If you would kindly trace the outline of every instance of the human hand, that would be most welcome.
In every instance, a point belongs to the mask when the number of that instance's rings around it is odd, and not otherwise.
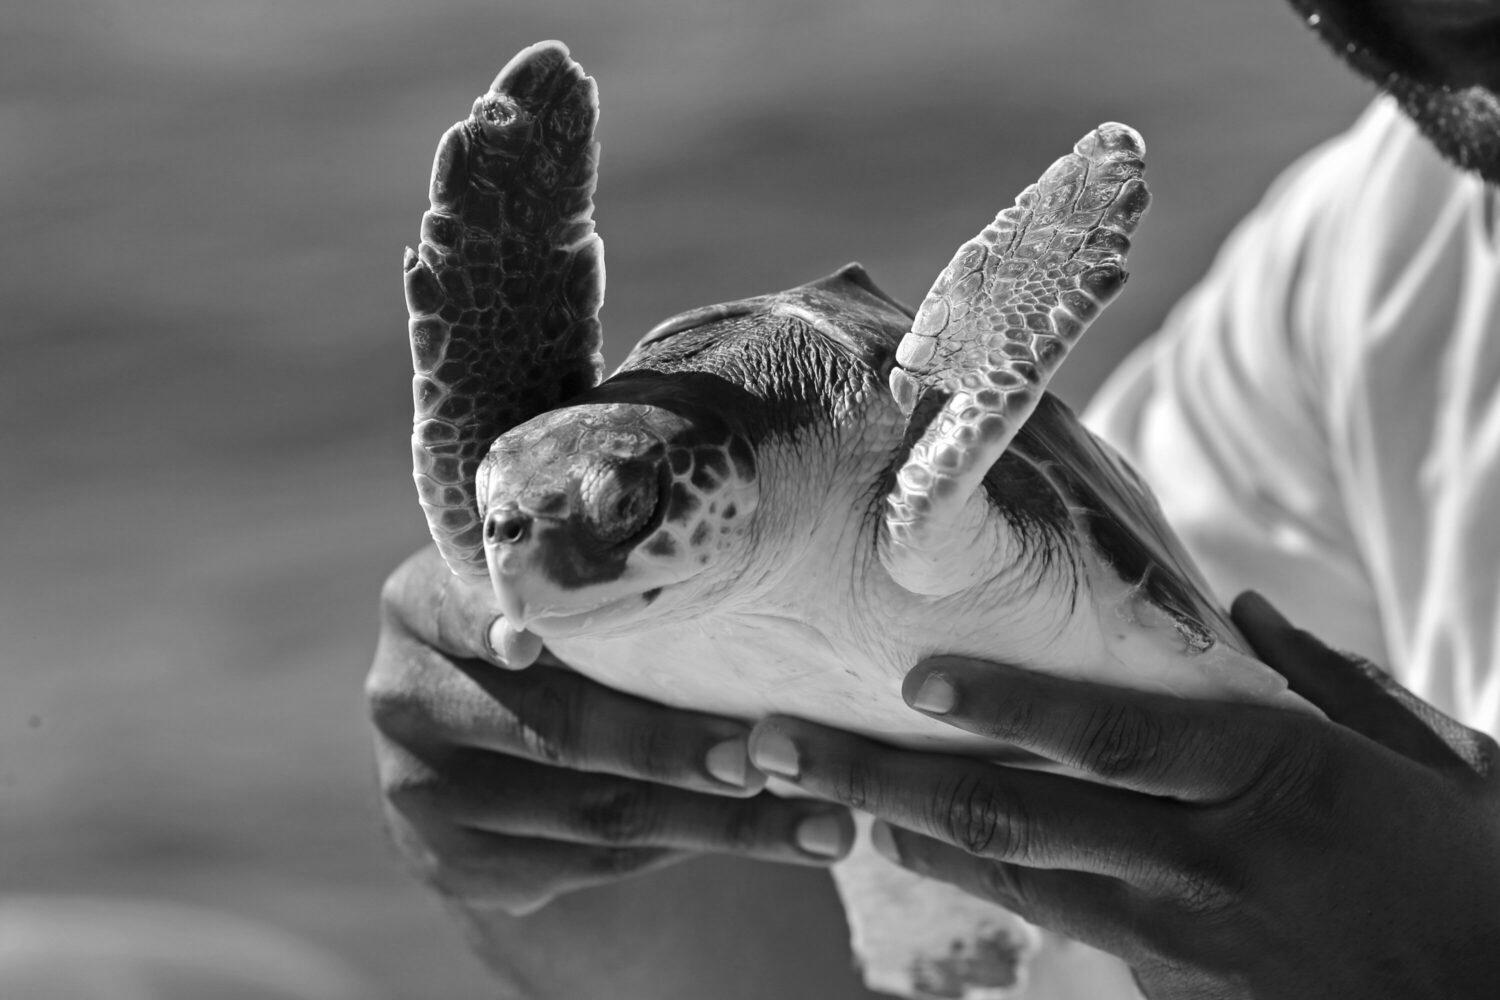
[[[431,547],[408,559],[385,583],[380,639],[366,687],[387,818],[397,845],[423,878],[462,904],[520,914],[535,910],[560,894],[647,871],[705,852],[724,852],[793,863],[826,864],[846,853],[854,832],[847,811],[825,803],[782,799],[762,792],[766,777],[748,765],[745,747],[749,726],[739,721],[666,708],[595,684],[553,659],[534,638],[507,630],[488,592],[454,578]]]
[[[1446,718],[1367,664],[1334,651],[1290,625],[1257,595],[1243,595],[1233,616],[1259,655],[1327,717],[1257,705],[1201,702],[1065,679],[977,660],[947,657],[925,662],[907,676],[903,692],[912,707],[971,732],[1036,752],[1092,780],[893,748],[789,718],[766,720],[751,735],[751,761],[815,794],[876,814],[875,845],[900,865],[1000,903],[1034,922],[1123,957],[1149,997],[1490,997],[1500,976],[1500,783],[1494,740]]]

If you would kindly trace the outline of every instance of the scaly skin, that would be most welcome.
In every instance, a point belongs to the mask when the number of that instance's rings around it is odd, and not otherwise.
[[[978,486],[1035,408],[1047,384],[1087,326],[1125,283],[1124,255],[1150,200],[1142,177],[1144,145],[1133,129],[1110,122],[1088,134],[976,237],[963,245],[935,282],[898,350],[889,387],[908,417],[923,403],[936,409],[902,467],[890,495],[882,553],[888,568],[910,591],[928,594],[951,593],[970,585],[1006,553],[973,544],[987,515]]]

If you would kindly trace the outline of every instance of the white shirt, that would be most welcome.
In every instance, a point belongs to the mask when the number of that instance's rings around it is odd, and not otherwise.
[[[1227,242],[1205,279],[1172,313],[1161,332],[1127,360],[1096,397],[1087,421],[1126,455],[1156,490],[1167,515],[1224,599],[1247,587],[1258,589],[1299,625],[1391,669],[1414,692],[1473,727],[1500,735],[1500,673],[1495,668],[1500,612],[1500,252],[1495,239],[1492,194],[1478,177],[1448,165],[1388,99],[1381,99],[1345,134],[1315,150],[1287,171]]]

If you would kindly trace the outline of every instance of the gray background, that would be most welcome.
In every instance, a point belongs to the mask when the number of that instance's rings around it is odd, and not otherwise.
[[[1057,379],[1061,394],[1077,403],[1204,269],[1217,243],[1286,162],[1348,122],[1370,95],[1324,53],[1279,0],[1079,0],[808,2],[348,0],[51,0],[19,6],[0,14],[0,215],[5,243],[0,322],[0,890],[138,894],[196,901],[268,920],[339,952],[402,998],[482,996],[485,978],[436,904],[397,869],[380,829],[359,686],[375,642],[376,594],[385,572],[426,537],[408,476],[408,361],[399,274],[402,245],[415,239],[434,142],[517,48],[544,37],[562,38],[601,84],[603,165],[596,217],[608,247],[607,352],[615,362],[652,322],[685,307],[793,285],[858,258],[892,294],[915,304],[954,250],[1091,125],[1114,117],[1145,133],[1156,203],[1139,236],[1130,287]]]

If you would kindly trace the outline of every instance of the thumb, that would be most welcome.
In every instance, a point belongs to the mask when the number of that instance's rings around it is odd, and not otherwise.
[[[1417,762],[1435,766],[1452,766],[1457,758],[1466,762],[1474,733],[1407,690],[1383,670],[1361,657],[1332,649],[1308,632],[1294,627],[1264,596],[1249,590],[1235,599],[1230,614],[1260,659],[1287,678],[1291,689],[1322,710],[1329,719]]]
[[[542,652],[542,639],[530,633],[513,627],[500,612],[497,602],[487,583],[462,579],[449,571],[435,547],[428,546],[404,562],[386,582],[382,592],[382,611],[387,620],[419,641],[454,657],[481,660],[509,669],[522,669],[532,664]]]

